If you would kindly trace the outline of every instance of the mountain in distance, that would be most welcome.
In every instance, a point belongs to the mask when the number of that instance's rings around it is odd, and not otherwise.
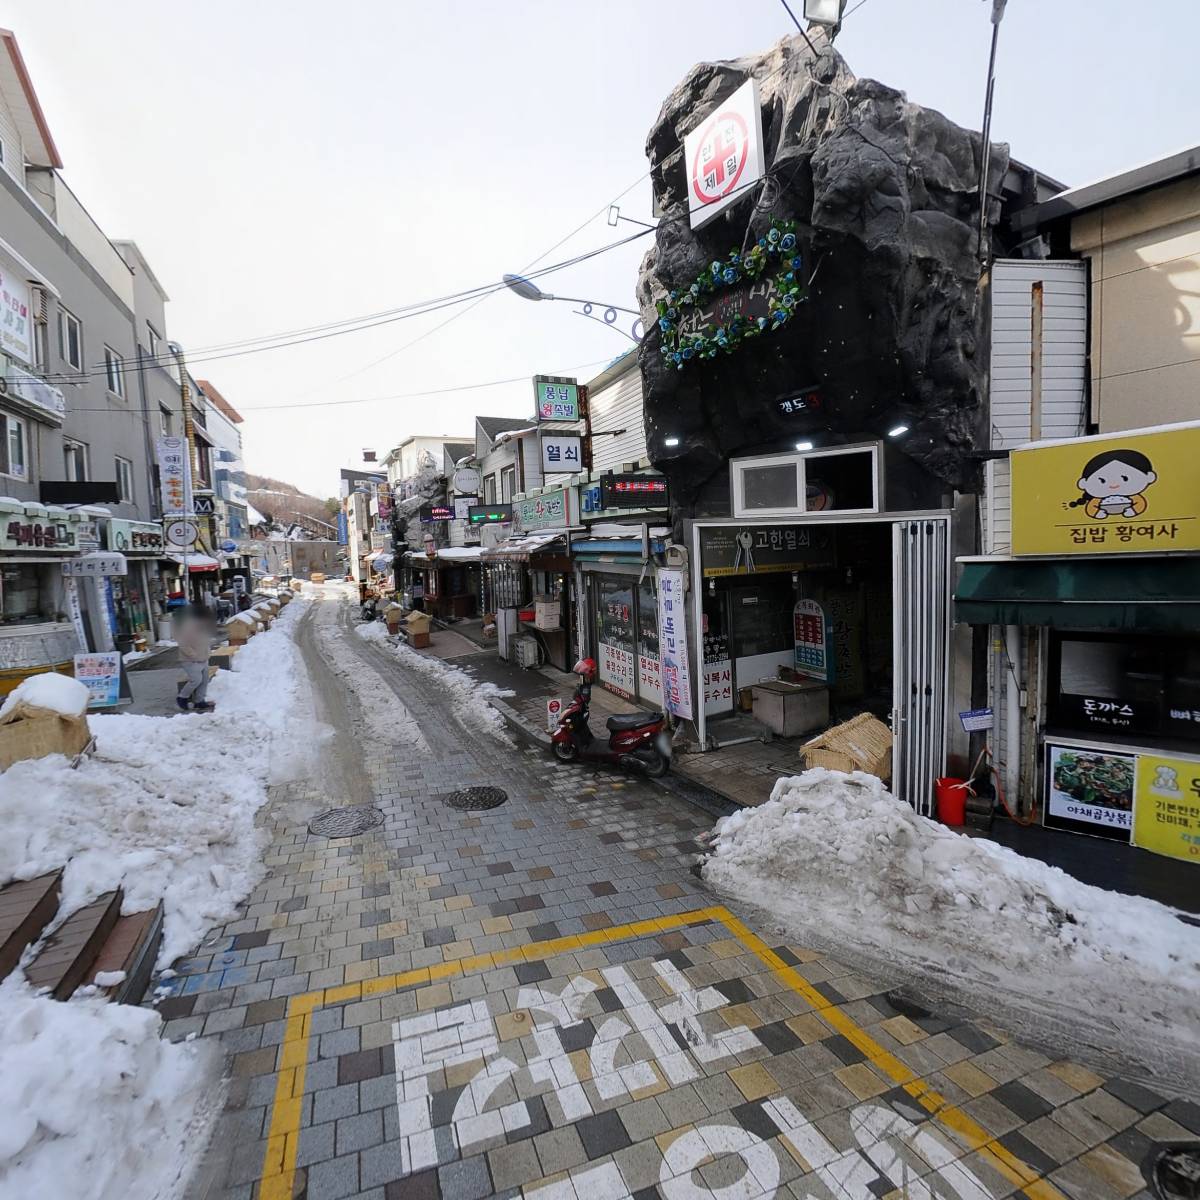
[[[317,536],[328,537],[333,535],[329,527],[336,523],[337,501],[325,500],[302,491],[290,483],[274,478],[246,473],[246,501],[267,519],[280,527],[285,527],[294,521],[304,524]]]

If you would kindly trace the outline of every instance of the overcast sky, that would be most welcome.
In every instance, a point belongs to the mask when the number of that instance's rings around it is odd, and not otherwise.
[[[396,395],[557,372],[586,378],[630,343],[563,304],[532,304],[501,292],[431,334],[455,309],[301,346],[206,363],[203,348],[379,311],[487,283],[536,259],[576,227],[585,226],[543,261],[558,262],[637,230],[609,228],[602,213],[616,197],[631,218],[650,218],[644,139],[664,97],[695,62],[758,52],[793,29],[778,0],[695,0],[673,5],[635,0],[340,0],[108,0],[0,0],[0,18],[17,36],[65,164],[65,177],[111,238],[135,238],[170,295],[168,334],[190,351],[196,376],[211,378],[243,415],[247,466],[323,495],[335,493],[338,467],[359,464],[364,446],[384,452],[407,434],[470,433],[474,413],[521,416],[532,410],[532,387],[526,381],[411,400]],[[1010,0],[1001,36],[993,136],[1011,144],[1014,156],[1070,184],[1082,183],[1197,142],[1194,57],[1200,36],[1197,0]],[[857,75],[879,78],[973,129],[981,123],[991,4],[977,0],[864,0],[836,43]],[[631,306],[643,240],[542,281],[546,290]]]

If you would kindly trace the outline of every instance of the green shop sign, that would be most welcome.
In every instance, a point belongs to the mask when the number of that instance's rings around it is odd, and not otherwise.
[[[560,529],[579,524],[579,509],[577,488],[572,487],[556,489],[513,503],[515,524],[523,531],[551,528]]]

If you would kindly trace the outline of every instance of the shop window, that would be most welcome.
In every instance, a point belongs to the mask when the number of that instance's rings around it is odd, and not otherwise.
[[[501,502],[506,503],[512,501],[515,489],[515,466],[510,466],[502,470],[500,474],[501,490]]]
[[[66,309],[60,307],[58,312],[59,320],[59,349],[62,359],[71,367],[77,370],[83,370],[82,326],[80,321]]]
[[[731,460],[732,513],[737,517],[778,516],[825,512],[848,513],[878,512],[880,507],[879,450],[876,444]]]
[[[1153,637],[1122,634],[1118,635],[1051,633],[1050,648],[1048,711],[1050,725],[1065,732],[1099,735],[1180,737],[1194,742],[1200,738],[1200,636]]]
[[[490,475],[484,479],[484,505],[490,505],[496,503],[496,476]]]
[[[632,577],[600,576],[596,583],[596,618],[598,653],[598,677],[602,684],[612,691],[627,698],[633,698],[636,689],[635,626],[634,593],[635,581]]]
[[[48,603],[48,595],[43,597],[42,578],[44,568],[37,565],[17,564],[0,564],[0,623],[31,623],[44,619],[43,603]]]
[[[23,420],[7,414],[0,413],[0,474],[23,480],[28,478],[28,459],[27,428]]]
[[[67,481],[80,482],[87,480],[88,476],[87,447],[81,443],[65,440],[63,444],[64,462],[64,477]]]
[[[173,426],[172,415],[169,409],[160,406],[159,413],[159,431],[161,436],[171,436],[173,431]]]

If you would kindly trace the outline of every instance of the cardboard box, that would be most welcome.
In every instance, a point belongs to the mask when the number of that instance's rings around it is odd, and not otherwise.
[[[0,721],[0,770],[5,770],[16,762],[59,753],[73,759],[88,747],[91,737],[86,716],[65,716],[51,709],[34,706],[19,701]]]
[[[819,767],[846,772],[861,771],[875,776],[886,782],[890,781],[892,766],[892,733],[885,724],[869,713],[861,713],[852,719],[824,732],[801,747],[800,754],[804,767],[808,769]]]

